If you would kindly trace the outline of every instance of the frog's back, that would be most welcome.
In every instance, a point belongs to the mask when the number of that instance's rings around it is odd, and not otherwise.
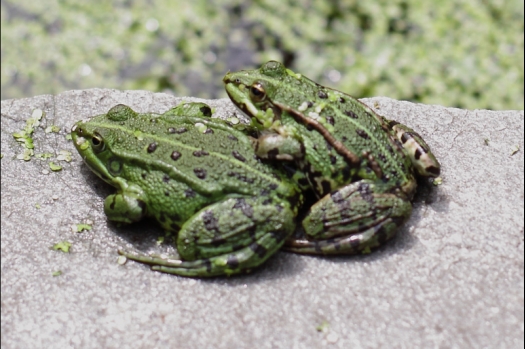
[[[309,162],[322,164],[331,163],[333,167],[330,173],[340,173],[340,182],[347,182],[352,178],[359,178],[380,179],[386,182],[394,178],[401,183],[412,180],[412,165],[409,158],[405,155],[402,146],[389,129],[385,119],[375,113],[367,106],[350,96],[342,92],[322,86],[303,76],[288,72],[279,82],[275,81],[271,84],[278,87],[273,93],[272,101],[290,112],[282,115],[283,124],[292,123],[302,128],[301,135],[314,145],[309,148],[316,151],[306,155]],[[344,147],[357,156],[361,162],[359,166],[348,164],[352,160],[347,158],[316,128],[323,129]],[[317,126],[313,127],[300,119],[307,120],[314,120]]]
[[[125,176],[144,177],[149,172],[157,171],[163,173],[166,182],[171,179],[179,183],[184,183],[194,191],[211,196],[234,193],[249,195],[259,195],[262,188],[277,188],[284,176],[280,172],[271,170],[267,165],[261,163],[254,155],[249,138],[220,121],[203,118],[149,114],[138,114],[125,120],[113,120],[101,115],[90,122],[99,125],[99,129],[113,155],[129,166]],[[133,180],[137,178],[126,178]]]

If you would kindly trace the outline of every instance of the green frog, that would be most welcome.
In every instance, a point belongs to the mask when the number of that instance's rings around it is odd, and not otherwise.
[[[298,253],[315,254],[342,254],[365,253],[393,237],[398,229],[409,217],[412,209],[411,202],[417,186],[415,175],[434,178],[440,174],[440,165],[422,138],[413,130],[394,121],[387,120],[356,99],[342,92],[322,86],[300,74],[287,69],[279,62],[271,61],[266,63],[259,69],[228,73],[223,79],[227,93],[234,104],[251,119],[251,126],[260,131],[255,147],[256,154],[263,159],[290,163],[294,169],[305,174],[298,183],[303,190],[311,189],[318,198],[302,221],[303,230],[287,241],[285,248]]]
[[[152,265],[152,270],[192,277],[203,277],[234,274],[248,271],[262,263],[278,250],[293,232],[298,209],[303,200],[300,190],[294,182],[289,180],[284,172],[260,161],[254,154],[250,138],[219,119],[211,119],[211,107],[201,103],[186,103],[178,106],[162,114],[138,113],[124,105],[117,105],[104,114],[76,123],[71,130],[74,145],[90,169],[103,180],[117,189],[117,193],[105,198],[104,210],[109,220],[124,223],[136,222],[145,217],[154,217],[166,231],[178,232],[176,246],[181,258],[138,255],[120,251],[127,258]]]

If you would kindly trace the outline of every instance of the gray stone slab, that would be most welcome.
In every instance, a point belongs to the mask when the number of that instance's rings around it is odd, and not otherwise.
[[[117,248],[170,252],[170,247],[155,244],[161,229],[150,222],[122,228],[106,221],[102,207],[104,198],[113,190],[89,171],[65,136],[75,121],[105,112],[117,103],[124,103],[139,111],[163,112],[182,99],[160,93],[91,89],[1,102],[1,240],[1,345],[6,348],[400,348],[522,348],[524,344],[524,111],[473,111],[409,103],[385,98],[375,98],[362,100],[381,114],[413,127],[426,139],[442,164],[442,186],[421,185],[415,199],[413,215],[394,240],[369,255],[331,258],[302,256],[280,252],[252,274],[230,278],[192,279],[157,273],[138,263],[117,264]],[[59,162],[64,168],[59,172],[49,172],[48,162],[57,159],[23,161],[15,158],[23,149],[12,137],[38,107],[47,114],[34,135],[36,153],[66,151],[73,152],[73,162]],[[228,100],[209,101],[222,116],[234,110]],[[50,246],[64,239],[72,243],[70,254],[50,250]],[[71,224],[92,222],[93,230],[81,233],[72,232]],[[60,125],[61,133],[44,133],[45,126]],[[51,276],[57,270],[63,271],[60,276]],[[516,145],[520,150],[511,156]]]

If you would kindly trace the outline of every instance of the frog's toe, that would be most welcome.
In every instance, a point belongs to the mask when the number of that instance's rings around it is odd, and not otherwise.
[[[319,240],[310,240],[303,238],[293,238],[286,241],[284,249],[291,252],[304,254],[325,255],[348,255],[353,254],[366,253],[373,249],[378,247],[388,240],[395,236],[398,229],[402,222],[391,218],[389,218],[379,224],[373,226],[360,233]]]

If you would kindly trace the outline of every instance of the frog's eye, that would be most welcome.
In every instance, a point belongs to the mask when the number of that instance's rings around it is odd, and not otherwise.
[[[91,139],[91,142],[93,150],[98,153],[103,151],[105,147],[104,141],[102,137],[102,136],[97,133],[94,133]]]
[[[266,93],[261,83],[257,82],[250,87],[250,96],[253,101],[258,102],[262,101],[266,98]]]

